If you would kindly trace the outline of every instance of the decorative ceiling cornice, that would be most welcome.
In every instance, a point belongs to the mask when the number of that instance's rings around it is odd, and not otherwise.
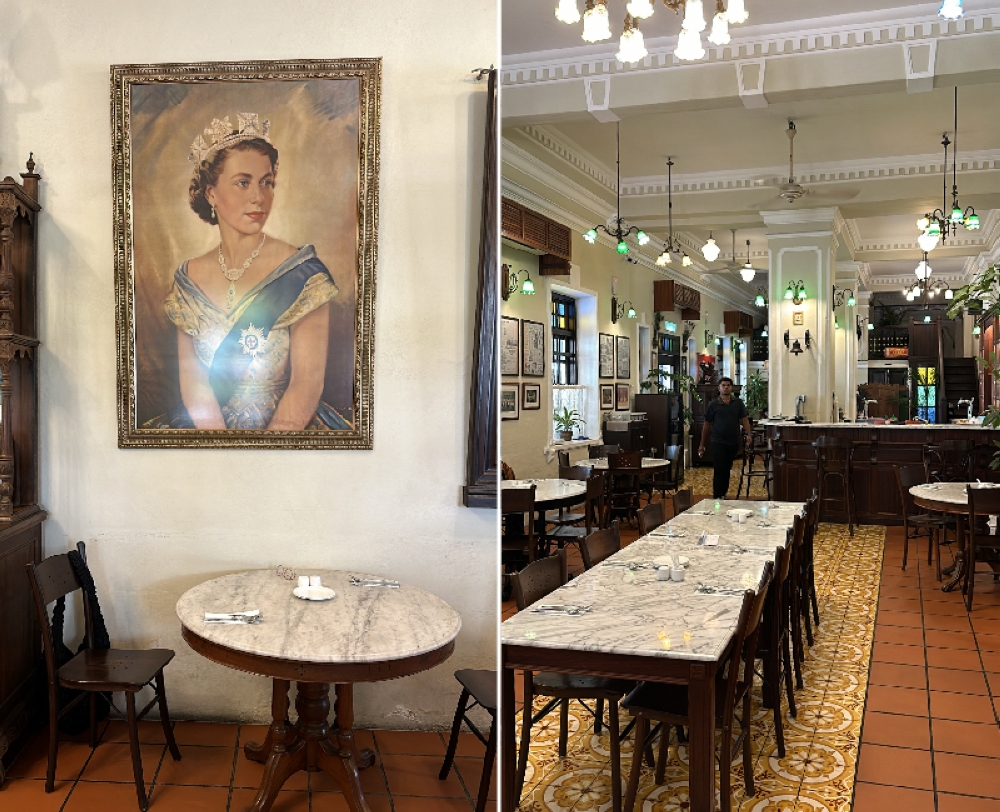
[[[572,180],[552,166],[534,155],[506,139],[502,139],[501,151],[502,163],[522,172],[537,180],[543,185],[593,211],[600,216],[602,222],[616,212],[609,201],[604,199]]]
[[[551,154],[579,172],[587,176],[607,189],[612,193],[616,193],[616,183],[614,171],[571,139],[547,125],[522,127],[520,131],[544,148]],[[505,149],[508,142],[504,140]]]
[[[696,63],[679,62],[674,56],[676,37],[657,38],[646,41],[648,56],[635,66],[628,66],[617,61],[614,55],[615,44],[596,49],[590,46],[504,56],[505,67],[501,70],[502,83],[506,87],[580,80],[587,77],[692,68],[701,65],[764,57],[785,57],[825,51],[904,44],[914,40],[935,40],[989,33],[1000,28],[1000,11],[968,12],[960,21],[948,22],[919,8],[910,8],[908,16],[900,16],[900,9],[880,10],[861,14],[810,20],[808,29],[792,29],[802,24],[799,20],[785,26],[759,26],[734,35],[729,46],[706,46],[706,58]]]

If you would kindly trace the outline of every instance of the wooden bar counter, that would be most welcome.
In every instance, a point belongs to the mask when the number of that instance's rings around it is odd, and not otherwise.
[[[855,521],[864,524],[902,524],[902,514],[895,474],[896,466],[923,465],[923,447],[949,439],[973,439],[976,443],[973,476],[985,481],[1000,481],[1000,472],[989,470],[989,462],[995,449],[993,442],[1000,439],[1000,430],[984,428],[978,425],[876,425],[865,423],[801,423],[783,422],[764,425],[773,447],[773,499],[784,501],[806,501],[814,487],[818,487],[816,452],[812,444],[818,437],[827,436],[850,440],[854,443],[852,481],[855,504]],[[845,513],[824,513],[824,521],[847,522]]]

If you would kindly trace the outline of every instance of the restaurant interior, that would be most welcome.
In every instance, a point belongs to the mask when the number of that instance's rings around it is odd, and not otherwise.
[[[996,550],[996,327],[1000,257],[1000,9],[988,1],[877,2],[600,2],[505,0],[502,13],[500,398],[502,471],[501,798],[503,810],[742,810],[985,812],[1000,808],[1000,570]],[[718,436],[720,380],[728,377],[752,424],[730,456]]]
[[[5,2],[0,9],[0,222],[0,357],[3,416],[0,504],[0,811],[65,812],[132,810],[455,812],[477,808],[486,747],[464,726],[450,770],[440,778],[462,685],[454,673],[496,668],[496,503],[467,498],[470,418],[488,107],[488,82],[476,71],[497,62],[496,4],[446,2],[427,8],[376,0],[362,4],[199,2],[140,4],[118,0],[84,4],[53,0],[42,3]],[[206,75],[189,80],[206,87],[217,63],[271,62],[276,68],[354,58],[370,98],[372,117],[362,122],[377,194],[368,198],[370,340],[366,383],[371,433],[355,447],[121,447],[121,344],[131,340],[118,321],[128,289],[117,275],[135,247],[121,243],[121,180],[111,66],[203,65]],[[191,169],[187,145],[217,118],[257,128],[283,152],[268,235],[293,240],[288,205],[301,203],[303,183],[328,177],[360,183],[332,154],[309,169],[295,162],[295,152],[315,146],[303,121],[334,121],[343,111],[335,106],[260,109],[256,86],[231,81],[222,90],[249,94],[194,120],[175,114],[168,131],[181,148],[157,155],[149,174],[172,172],[172,182],[135,199],[135,211],[170,196],[183,204],[159,226],[172,253],[195,228],[210,231],[186,205]],[[39,609],[65,593],[65,658],[78,664],[58,678],[84,690],[82,731],[57,727],[51,757],[47,698],[56,678],[44,661]],[[79,570],[66,569],[79,542],[99,601],[100,618],[84,613]],[[338,594],[327,603],[305,603],[292,595],[299,578],[315,575]],[[108,694],[115,705],[90,729],[87,698]],[[463,35],[441,48],[441,22],[450,16],[463,19]],[[182,257],[160,255],[155,270],[169,280]],[[223,613],[260,612],[211,625],[201,610]],[[350,267],[333,275],[342,297],[352,289]],[[486,734],[490,715],[479,707],[469,713]],[[94,647],[75,654],[92,619]],[[105,628],[113,654],[100,654],[99,627]],[[323,621],[340,610],[352,614],[353,624]],[[323,225],[307,241],[324,240],[333,226]],[[226,648],[226,635],[257,641]],[[277,795],[259,796],[264,779]],[[165,321],[162,295],[153,308]],[[138,261],[136,279],[152,269]],[[203,149],[217,144],[207,129]]]

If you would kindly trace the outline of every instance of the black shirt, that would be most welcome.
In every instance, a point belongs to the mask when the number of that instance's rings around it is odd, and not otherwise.
[[[712,426],[710,437],[710,442],[738,445],[740,440],[740,430],[741,420],[748,417],[748,412],[743,402],[733,394],[728,405],[719,396],[709,403],[705,413],[705,421]]]

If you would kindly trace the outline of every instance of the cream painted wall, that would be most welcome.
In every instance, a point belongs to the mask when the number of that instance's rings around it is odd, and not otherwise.
[[[0,168],[15,175],[33,150],[41,175],[40,266],[40,399],[42,502],[50,513],[44,532],[46,554],[61,552],[78,539],[85,539],[114,643],[126,647],[166,646],[178,653],[166,673],[172,713],[179,717],[261,720],[268,714],[268,681],[211,664],[182,642],[173,605],[187,588],[222,573],[285,564],[306,573],[311,567],[351,568],[400,577],[447,600],[463,617],[454,657],[430,672],[393,682],[357,686],[358,724],[382,727],[444,727],[450,722],[459,690],[451,672],[462,667],[495,667],[497,608],[496,511],[461,508],[480,216],[485,86],[470,79],[472,69],[497,62],[496,0],[445,0],[429,6],[377,0],[354,4],[310,0],[268,3],[186,0],[162,3],[0,1]],[[116,438],[116,368],[108,68],[113,63],[383,56],[381,183],[376,312],[374,448],[373,452],[193,450],[119,450]]]

